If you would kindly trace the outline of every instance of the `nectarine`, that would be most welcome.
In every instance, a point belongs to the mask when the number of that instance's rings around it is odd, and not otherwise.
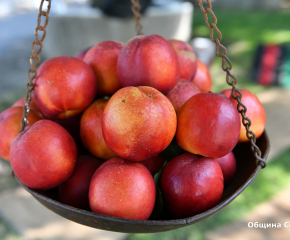
[[[89,155],[78,156],[74,171],[70,178],[62,184],[58,186],[58,191],[61,202],[74,207],[87,210],[90,210],[89,204],[89,200],[88,196],[90,183],[92,177],[94,173],[97,169],[103,162],[96,158]]]
[[[109,101],[106,99],[98,99],[85,110],[82,116],[80,123],[80,132],[82,141],[87,150],[93,155],[99,158],[106,160],[118,156],[109,149],[103,137],[102,124],[103,115],[105,107]]]
[[[173,40],[168,40],[171,45],[172,45],[178,56],[180,64],[180,78],[183,79],[190,80],[195,76],[197,69],[197,58],[190,45],[186,42],[180,40],[176,40],[172,39]]]
[[[37,76],[35,79],[35,83],[34,94],[35,100],[42,113],[47,117],[51,119],[63,119],[74,116],[85,110],[94,99],[97,91],[97,82],[93,71],[86,63],[79,59],[72,57],[67,57],[64,56],[60,57],[56,57],[46,60],[39,68],[37,72]]]
[[[23,107],[18,106],[14,106],[14,107],[9,108],[4,111],[0,114],[0,157],[4,159],[9,161],[10,158],[9,155],[10,148],[13,141],[17,136],[18,135],[21,128],[21,120],[23,116]],[[42,119],[43,119],[43,115],[37,111],[33,110],[35,109],[30,109],[30,112],[27,119],[28,119],[28,125],[26,126],[30,127],[36,122]]]
[[[262,104],[254,93],[246,89],[240,89],[240,90],[242,94],[242,102],[247,108],[246,117],[248,117],[251,121],[251,123],[250,130],[254,132],[256,136],[256,139],[260,137],[264,131],[266,123],[266,116],[264,108]],[[241,130],[239,140],[239,142],[247,142],[251,141],[247,138],[246,132],[246,128],[243,126],[242,121],[242,117],[240,114],[241,124]],[[230,98],[230,99],[237,107],[238,103],[231,95],[231,89],[227,89],[221,92],[221,93],[225,95]]]
[[[165,96],[169,99],[173,106],[176,112],[177,114],[185,102],[189,99],[194,95],[201,92],[193,83],[185,79],[181,79],[177,82],[176,86]]]
[[[138,87],[129,87],[123,88],[118,91],[111,97],[104,110],[102,126],[103,134],[105,141],[110,149],[119,156],[130,161],[141,161],[154,156],[161,152],[169,145],[175,134],[176,130],[176,113],[171,103],[164,95],[152,87],[142,86]]]
[[[151,214],[155,205],[156,189],[154,180],[147,168],[142,163],[127,161],[118,157],[107,161],[104,163],[97,169],[92,178],[89,190],[89,200],[91,211],[98,213],[123,218],[141,220],[147,220]]]
[[[215,158],[215,159],[219,164],[222,170],[224,178],[224,185],[228,185],[232,180],[235,175],[236,171],[236,160],[234,155],[233,152],[230,152],[230,153],[226,155],[223,157],[219,158]]]
[[[199,60],[197,62],[197,68],[196,73],[192,79],[191,78],[191,82],[195,84],[200,90],[202,92],[207,92],[211,91],[212,87],[212,81],[209,69],[208,68],[204,63]]]
[[[77,155],[77,147],[74,140],[66,130],[55,122],[48,120],[40,120],[24,131],[16,137],[11,146],[10,153],[10,158],[12,169],[20,181],[28,187],[41,190],[47,190],[55,187],[67,180],[73,172],[75,166]]]
[[[185,150],[191,153],[213,158],[217,158],[222,157],[229,153],[234,148],[238,141],[240,132],[240,123],[239,114],[234,104],[225,95],[214,93],[198,93],[189,99],[183,106],[179,112],[178,116],[176,138],[179,145]]]
[[[160,186],[165,207],[177,218],[185,218],[190,217],[208,210],[218,204],[222,196],[224,185],[222,171],[217,161],[211,158],[206,158],[188,153],[185,153],[174,158],[168,162],[161,174],[160,181]]]
[[[121,85],[117,75],[117,60],[119,56],[121,50],[124,45],[123,43],[112,41],[105,41],[97,44],[92,47],[88,51],[85,55],[83,61],[87,63],[93,70],[96,76],[98,87],[97,94],[101,96],[110,96],[114,94],[117,90],[121,88]]]
[[[126,43],[120,53],[117,64],[117,72],[120,82],[123,87],[132,86],[151,86],[166,95],[176,84],[180,76],[180,64],[176,52],[166,39],[158,35],[148,35],[150,36],[141,35],[133,38]]]

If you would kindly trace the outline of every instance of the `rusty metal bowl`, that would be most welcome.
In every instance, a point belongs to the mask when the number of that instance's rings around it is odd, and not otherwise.
[[[237,162],[237,170],[236,175],[231,184],[227,187],[224,190],[221,202],[213,208],[207,211],[189,218],[181,219],[171,219],[167,216],[162,220],[136,220],[126,219],[99,214],[84,210],[75,208],[61,203],[58,200],[57,191],[53,190],[47,191],[40,191],[29,188],[23,184],[15,177],[21,186],[30,193],[37,200],[47,208],[61,216],[77,223],[99,229],[117,232],[132,233],[150,233],[168,231],[187,226],[203,220],[213,215],[221,210],[225,207],[239,195],[252,181],[257,175],[261,169],[260,165],[257,166],[255,158],[252,152],[250,143],[240,143],[235,147],[234,152]],[[257,140],[257,144],[261,151],[263,159],[267,160],[270,148],[269,140],[265,131],[262,136]]]

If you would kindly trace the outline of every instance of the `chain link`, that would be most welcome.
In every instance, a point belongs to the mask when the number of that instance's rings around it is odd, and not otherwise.
[[[131,0],[132,4],[132,8],[131,9],[134,15],[134,18],[136,23],[135,27],[137,34],[137,35],[141,35],[143,34],[142,31],[142,27],[143,29],[141,22],[141,16],[142,16],[140,12],[141,8],[140,3],[139,5],[139,0]]]
[[[242,123],[246,129],[246,134],[251,143],[251,149],[253,152],[256,159],[256,164],[261,166],[262,168],[266,167],[266,160],[262,158],[262,154],[260,149],[256,144],[256,136],[254,132],[250,131],[251,121],[246,115],[247,110],[246,106],[242,103],[241,98],[242,100],[242,94],[240,90],[236,88],[237,81],[237,77],[231,73],[232,65],[231,61],[227,56],[227,51],[225,47],[220,43],[222,39],[222,34],[217,26],[217,18],[212,10],[212,5],[210,0],[206,0],[209,8],[204,8],[202,0],[198,0],[201,11],[204,13],[205,24],[210,28],[210,37],[212,41],[216,44],[216,55],[222,58],[222,68],[226,73],[226,83],[232,87],[232,91],[231,95],[238,103],[237,108],[242,117]],[[209,23],[208,14],[210,14],[213,19],[213,23]],[[214,39],[214,35],[215,31],[218,35],[218,38]],[[227,62],[228,66],[225,66]],[[232,81],[229,81],[231,77]],[[219,51],[222,50],[222,53]]]
[[[35,39],[32,44],[32,54],[30,58],[30,64],[31,68],[28,71],[28,77],[29,81],[26,86],[27,94],[25,100],[23,116],[21,120],[21,124],[22,124],[21,128],[20,133],[24,131],[25,128],[28,124],[28,119],[27,119],[30,110],[29,105],[31,103],[31,99],[33,88],[34,90],[34,85],[33,80],[36,78],[37,74],[36,70],[38,66],[40,63],[40,59],[39,54],[41,53],[43,46],[43,42],[45,38],[46,34],[46,28],[48,23],[51,4],[51,0],[41,0],[38,17],[37,20],[37,26],[35,29]],[[48,2],[47,4],[46,11],[43,10],[44,6],[44,2]],[[45,17],[43,27],[41,24],[42,20],[42,16]],[[42,32],[42,35],[40,39],[39,38],[39,32]],[[36,45],[38,46],[38,50],[36,52]]]

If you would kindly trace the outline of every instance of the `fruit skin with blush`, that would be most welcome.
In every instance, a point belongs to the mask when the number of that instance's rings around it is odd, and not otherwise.
[[[75,141],[65,129],[53,121],[47,120],[40,120],[27,129],[16,137],[11,146],[10,153],[10,160],[13,171],[19,180],[25,185],[34,189],[47,190],[55,187],[67,180],[73,172],[75,166],[77,155],[77,147]]]
[[[233,153],[234,152],[230,152],[230,153],[226,155],[223,157],[219,158],[215,158],[215,159],[219,164],[222,170],[224,178],[224,184],[225,186],[229,185],[233,178],[234,178],[236,171],[236,159]]]
[[[56,57],[49,59],[42,63],[37,72],[37,76],[35,79],[34,97],[37,104],[43,114],[50,119],[63,119],[77,115],[86,109],[95,98],[97,91],[97,82],[93,71],[86,63],[79,59],[72,57],[60,56],[62,57]]]
[[[199,60],[197,60],[197,68],[195,76],[191,79],[191,82],[195,84],[201,92],[207,92],[211,91],[212,87],[212,81],[209,69],[208,68],[204,63]]]
[[[7,109],[1,113],[0,114],[0,157],[4,159],[5,160],[9,161],[10,157],[9,154],[11,145],[14,139],[18,136],[19,132],[21,129],[21,120],[23,116],[23,107],[19,106],[15,106]],[[26,126],[30,127],[36,122],[42,119],[43,119],[43,115],[39,112],[34,110],[35,109],[30,109],[30,112],[27,118],[28,120],[28,125]]]
[[[176,40],[172,39],[167,41],[169,41],[169,42],[173,47],[176,52],[179,59],[180,65],[180,79],[183,79],[190,80],[195,76],[197,69],[197,58],[190,45],[186,42],[180,40]]]
[[[61,202],[68,205],[81,209],[90,210],[88,197],[90,182],[92,177],[94,173],[97,169],[103,162],[96,158],[89,155],[83,155],[78,157],[74,171],[70,178],[62,184],[58,186],[58,191]]]
[[[151,86],[166,95],[176,84],[180,76],[180,66],[178,57],[174,49],[166,39],[158,35],[148,35],[150,36],[141,35],[133,38],[126,43],[119,56],[117,64],[117,72],[120,82],[123,87],[132,86]]]
[[[164,205],[172,215],[178,218],[187,218],[206,211],[217,205],[220,202],[224,188],[222,171],[217,161],[211,158],[205,158],[197,155],[186,153],[178,156],[170,160],[161,173],[160,182],[160,188],[162,193]]]
[[[185,79],[179,79],[176,85],[166,96],[170,101],[172,104],[177,114],[179,112],[184,103],[194,95],[201,92],[193,83]]]
[[[260,137],[264,131],[266,123],[266,114],[263,106],[256,95],[250,91],[246,89],[238,89],[240,90],[242,94],[242,98],[241,100],[243,104],[247,107],[246,117],[248,117],[251,121],[251,123],[250,130],[254,132],[256,136],[256,139]],[[243,126],[242,121],[242,117],[240,114],[241,124],[241,130],[239,140],[239,142],[247,142],[251,141],[247,138],[246,132],[246,128]],[[231,95],[232,90],[230,89],[226,89],[221,92],[221,94],[223,94],[230,98],[230,99],[237,107],[238,103],[237,100],[234,99]]]
[[[241,128],[239,114],[234,104],[224,95],[216,93],[198,93],[189,99],[182,107],[178,114],[176,139],[181,148],[189,152],[207,157],[216,158],[222,157],[232,151],[238,141]]]
[[[109,100],[107,99],[99,99],[95,101],[86,109],[82,115],[80,123],[80,132],[82,141],[86,149],[93,155],[98,158],[106,160],[110,159],[118,156],[109,149],[104,139],[103,135],[102,126],[102,122],[104,110]]]
[[[124,45],[124,43],[113,41],[105,41],[97,44],[88,50],[83,59],[83,61],[87,63],[93,70],[96,76],[98,86],[97,95],[100,96],[110,96],[114,94],[114,93],[121,88],[121,85],[117,75],[117,62],[120,52]]]
[[[127,160],[134,161],[142,161],[151,157],[155,156],[166,148],[172,140],[176,131],[176,113],[170,101],[161,93],[152,87],[144,86],[138,87],[129,87],[123,88],[118,91],[111,97],[104,110],[102,125],[103,134],[105,141],[110,149],[119,156]]]
[[[104,163],[97,169],[92,178],[89,191],[89,200],[91,211],[101,214],[123,218],[141,220],[147,220],[151,214],[155,205],[156,189],[154,180],[147,168],[142,163],[127,161],[118,157],[109,160]]]

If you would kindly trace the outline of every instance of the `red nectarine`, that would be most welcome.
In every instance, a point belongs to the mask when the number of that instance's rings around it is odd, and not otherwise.
[[[215,159],[219,164],[221,167],[223,173],[224,179],[224,184],[227,185],[230,183],[235,175],[236,171],[236,160],[234,155],[233,152],[230,152],[230,153],[226,155],[223,157],[219,158],[215,158]]]
[[[211,158],[206,158],[188,153],[185,153],[174,158],[168,162],[161,174],[160,181],[160,187],[165,207],[177,218],[185,218],[190,217],[208,210],[218,204],[222,196],[224,186],[223,181],[223,174],[218,162]]]
[[[103,162],[96,158],[89,155],[84,155],[77,158],[76,166],[73,173],[69,179],[60,185],[58,187],[59,196],[62,203],[81,209],[90,210],[89,204],[89,200],[88,196],[90,183],[92,177],[94,173],[97,169]]]
[[[142,35],[133,38],[126,43],[119,56],[117,64],[117,72],[120,82],[123,87],[132,86],[151,86],[166,95],[176,84],[180,76],[180,64],[176,52],[166,39],[158,35],[152,35],[148,36]]]
[[[140,220],[144,220],[148,219],[152,212],[155,204],[156,193],[156,189],[154,180],[147,168],[142,163],[127,161],[118,157],[107,161],[104,163],[97,169],[92,178],[89,191],[89,200],[91,211],[98,213],[123,218]]]
[[[209,69],[208,68],[204,63],[199,60],[197,62],[197,68],[195,76],[191,79],[191,82],[195,84],[200,90],[202,92],[207,92],[211,91],[212,85],[212,81]]]
[[[178,40],[168,40],[171,45],[172,45],[178,56],[180,64],[180,78],[183,79],[190,80],[195,76],[197,69],[197,58],[190,45],[186,42]]]
[[[74,140],[66,130],[55,122],[48,120],[40,120],[27,129],[16,137],[11,146],[10,153],[10,158],[12,169],[20,181],[27,186],[34,189],[47,190],[55,187],[67,180],[73,172],[75,166],[77,155],[77,147]]]
[[[198,93],[189,99],[183,106],[179,112],[178,116],[176,138],[179,145],[185,150],[191,153],[213,158],[217,158],[222,157],[229,153],[234,148],[238,141],[240,132],[240,123],[239,114],[234,104],[224,95],[215,93]]]
[[[119,156],[130,161],[141,161],[154,156],[161,152],[169,145],[175,134],[176,130],[176,113],[170,101],[161,93],[152,87],[142,86],[138,87],[129,87],[123,88],[116,92],[110,99],[104,111],[102,126],[103,134],[105,141],[110,149]]]
[[[121,85],[117,75],[117,60],[121,50],[124,45],[123,43],[112,41],[105,41],[95,45],[91,48],[88,51],[85,55],[83,61],[87,63],[93,70],[96,76],[98,87],[97,94],[101,96],[110,96],[114,94],[117,90],[121,88]]]
[[[23,107],[17,106],[6,109],[0,115],[0,157],[4,159],[9,161],[10,158],[9,155],[10,148],[13,141],[17,136],[18,135],[21,128],[21,120],[23,116]],[[30,112],[27,119],[28,119],[28,127],[32,126],[34,123],[42,119],[43,119],[43,115],[37,111],[30,109]]]
[[[86,63],[79,59],[72,57],[55,57],[47,60],[39,67],[35,81],[34,96],[37,104],[43,114],[50,119],[63,119],[74,116],[85,110],[95,97],[97,90],[97,82],[93,71]]]
[[[193,83],[189,81],[184,79],[180,79],[177,83],[177,85],[165,96],[169,99],[173,106],[176,112],[177,114],[185,102],[189,99],[194,95],[201,92]]]
[[[242,102],[247,108],[246,117],[248,117],[251,121],[251,123],[250,130],[254,132],[256,136],[256,139],[260,137],[264,131],[266,123],[266,116],[264,108],[262,104],[254,93],[246,89],[240,89],[240,90],[242,94]],[[239,140],[239,142],[247,142],[251,141],[247,138],[246,132],[246,128],[243,126],[242,121],[242,117],[240,114],[241,124],[241,130]],[[221,93],[225,95],[230,98],[230,99],[237,107],[238,103],[231,95],[231,89],[227,89],[221,92]]]
[[[117,156],[116,154],[109,149],[104,139],[103,135],[102,126],[102,122],[104,110],[109,100],[105,99],[98,99],[86,109],[82,116],[80,123],[80,132],[82,141],[87,150],[93,155],[99,158],[106,160],[110,159]]]

